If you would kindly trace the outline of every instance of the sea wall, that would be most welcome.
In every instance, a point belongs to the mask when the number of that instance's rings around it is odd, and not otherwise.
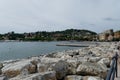
[[[120,44],[120,42],[103,42],[95,45],[91,45],[88,47],[87,47],[80,49],[75,50],[71,50],[60,52],[51,53],[46,55],[41,56],[33,57],[27,59],[13,60],[8,61],[4,61],[0,63],[0,80],[104,80],[106,77],[108,70],[109,70],[112,57],[116,52],[119,52],[118,47]]]

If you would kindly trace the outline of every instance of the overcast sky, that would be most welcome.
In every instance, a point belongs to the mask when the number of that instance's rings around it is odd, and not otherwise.
[[[105,30],[113,28],[116,32],[116,30],[120,30],[120,0],[0,0],[0,33],[6,33],[11,31],[20,32],[18,33],[25,32],[46,31],[50,31],[63,30],[72,28],[79,29],[86,29],[94,31],[99,33]]]

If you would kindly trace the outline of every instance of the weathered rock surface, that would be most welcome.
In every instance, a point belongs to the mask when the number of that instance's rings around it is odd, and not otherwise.
[[[64,61],[60,61],[58,62],[53,66],[53,70],[56,71],[56,75],[57,79],[62,79],[67,75],[68,69],[68,63]]]
[[[75,75],[72,75],[68,76],[64,79],[67,80],[83,80],[83,78],[84,77]]]
[[[103,80],[105,79],[95,76],[87,76],[83,77],[83,80]]]
[[[67,80],[105,80],[101,78],[96,76],[81,76],[75,75],[72,75],[68,76],[64,79]]]
[[[67,61],[68,65],[68,70],[67,74],[72,75],[76,74],[76,70],[78,66],[80,63],[81,62],[77,62],[79,61],[72,59],[74,60],[69,60]]]
[[[21,74],[21,73],[25,68],[28,72],[28,74],[35,73],[36,71],[36,66],[31,63],[31,60],[20,60],[22,61],[17,61],[19,62],[9,64],[3,67],[2,70],[3,74],[4,74],[8,77],[14,77],[20,74]]]
[[[58,58],[55,58],[43,57],[45,58],[41,58],[40,62],[43,63],[49,64],[47,63],[51,64],[49,63],[55,63],[63,59]]]
[[[8,78],[6,76],[0,75],[0,80],[8,80]]]
[[[41,73],[42,72],[53,71],[52,67],[54,64],[49,63],[51,64],[46,64],[40,63],[38,64],[37,65],[37,72]]]
[[[104,78],[106,77],[107,73],[107,68],[104,64],[100,64],[96,63],[85,62],[85,63],[80,64],[77,69],[77,74],[85,76],[85,75],[92,76],[98,76]]]
[[[9,79],[12,80],[57,80],[56,77],[56,75],[54,71],[49,72],[41,73],[32,74],[25,76],[18,76],[14,78]]]
[[[0,78],[1,79],[6,79],[6,77],[10,80],[104,80],[106,77],[108,69],[110,66],[111,60],[115,52],[118,52],[117,47],[118,45],[112,42],[110,43],[105,42],[107,43],[99,43],[96,45],[94,45],[76,50],[69,50],[61,52],[57,52],[45,55],[43,55],[36,57],[30,57],[26,59],[12,60],[1,62],[4,64],[0,64],[0,74],[4,75]],[[5,75],[5,77],[3,76]]]
[[[108,58],[103,58],[97,63],[101,63],[104,64],[108,67],[110,67],[111,60]]]
[[[96,63],[102,58],[100,57],[83,57],[88,60],[87,61],[87,62]]]

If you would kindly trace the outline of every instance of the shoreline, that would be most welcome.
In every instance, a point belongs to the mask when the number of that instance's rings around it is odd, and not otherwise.
[[[39,56],[41,54],[47,54],[53,52],[61,51],[66,50],[75,49],[82,48],[80,47],[72,47],[62,46],[64,47],[60,46],[61,47],[55,45],[57,44],[64,43],[71,44],[71,42],[66,41],[66,42],[64,41],[60,42],[62,41],[58,42],[57,41],[55,42],[0,42],[1,45],[0,46],[1,47],[0,60],[5,61],[3,60],[18,59],[26,58],[32,56],[36,55],[34,56]],[[73,42],[76,44],[85,44],[85,43],[89,44],[93,44],[96,42]]]
[[[7,80],[32,80],[35,78],[45,78],[55,80],[64,79],[62,80],[67,80],[71,79],[74,80],[77,78],[85,80],[84,78],[90,79],[90,78],[98,80],[97,79],[103,80],[106,78],[107,72],[110,66],[111,59],[115,52],[118,51],[117,48],[120,44],[120,42],[114,43],[116,42],[102,42],[104,43],[100,43],[97,45],[90,45],[89,47],[85,47],[80,49],[70,50],[58,52],[51,53],[44,55],[36,56],[22,59],[14,60],[3,61],[1,64],[4,65],[1,67],[0,65],[0,71],[3,76],[4,77],[9,79]],[[101,75],[101,71],[103,72]],[[27,74],[26,72],[27,69]],[[42,79],[37,79],[40,80]],[[91,71],[92,70],[94,71]],[[48,76],[45,76],[46,75]]]

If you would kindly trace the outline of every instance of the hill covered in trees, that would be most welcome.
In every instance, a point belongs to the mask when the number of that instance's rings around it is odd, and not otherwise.
[[[0,34],[0,40],[15,40],[30,41],[64,41],[73,40],[84,41],[82,40],[86,41],[84,40],[88,41],[93,40],[93,39],[96,35],[96,33],[88,30],[84,30],[72,29],[66,29],[68,30],[61,31],[57,31],[51,32],[41,31],[28,33],[18,34],[20,33],[11,32],[4,34]]]

